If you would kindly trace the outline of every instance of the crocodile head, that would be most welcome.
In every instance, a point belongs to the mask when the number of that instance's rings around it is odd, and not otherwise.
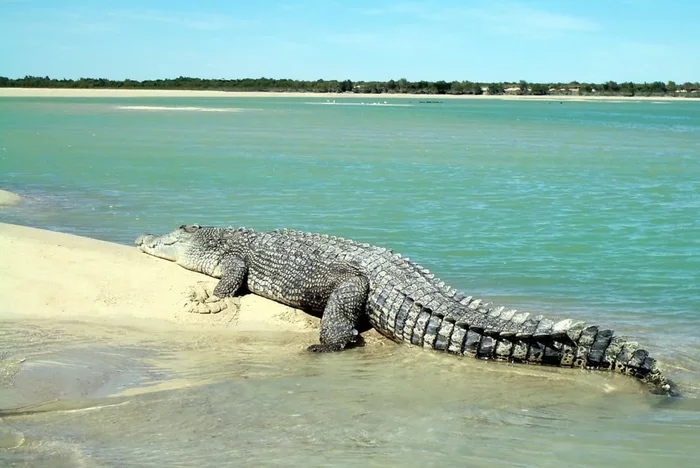
[[[228,250],[222,229],[214,227],[202,227],[194,223],[193,225],[183,225],[169,233],[161,235],[143,234],[138,237],[135,242],[140,250],[150,255],[175,262],[184,268],[214,276],[220,276],[220,261]]]

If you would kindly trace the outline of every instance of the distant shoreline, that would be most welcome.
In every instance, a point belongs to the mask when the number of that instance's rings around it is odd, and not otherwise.
[[[511,100],[534,101],[605,101],[610,102],[649,101],[700,102],[700,100],[689,98],[666,96],[634,96],[630,97],[616,96],[562,95],[478,95],[424,94],[384,93],[380,94],[358,93],[272,92],[263,92],[192,90],[154,90],[132,89],[88,89],[66,88],[0,88],[0,97],[64,97],[109,98],[164,97],[209,97],[232,98],[259,98],[263,97],[284,98],[362,99],[381,101],[388,99],[407,99],[429,101],[458,100]]]

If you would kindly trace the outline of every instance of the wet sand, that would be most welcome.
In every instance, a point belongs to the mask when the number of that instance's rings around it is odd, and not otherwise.
[[[155,333],[125,326],[25,320],[4,325],[1,341],[10,347],[12,360],[24,359],[11,387],[0,386],[0,465],[17,466],[193,466],[198,465],[291,466],[308,465],[358,466],[441,465],[450,466],[459,461],[470,466],[494,463],[498,466],[657,466],[662,463],[691,467],[698,424],[696,399],[664,410],[630,378],[606,373],[567,372],[536,366],[513,366],[450,356],[406,346],[371,346],[335,354],[309,354],[297,334],[268,334],[186,330]]]

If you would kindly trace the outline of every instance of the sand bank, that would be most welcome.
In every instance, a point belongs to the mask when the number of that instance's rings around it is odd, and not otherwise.
[[[118,322],[139,327],[173,328],[185,329],[214,327],[219,331],[315,332],[318,327],[318,319],[296,310],[254,295],[247,295],[239,298],[227,299],[227,308],[216,314],[197,314],[187,311],[192,305],[190,298],[195,288],[211,291],[217,280],[182,268],[175,264],[143,254],[136,248],[77,236],[8,224],[0,224],[0,320],[8,320],[45,318],[53,320],[82,320],[101,323]]]
[[[13,205],[19,204],[21,201],[21,197],[15,193],[3,190],[0,189],[0,206],[4,206]]]
[[[0,88],[0,97],[87,97],[110,98],[159,97],[215,97],[238,98],[256,98],[263,97],[284,98],[295,97],[308,99],[313,98],[331,98],[335,99],[346,98],[359,98],[380,101],[388,99],[443,100],[456,99],[471,99],[532,100],[555,101],[611,101],[618,102],[641,101],[700,101],[700,100],[688,99],[665,96],[661,97],[652,97],[636,96],[632,97],[610,96],[547,95],[541,96],[501,95],[442,95],[408,94],[320,93],[294,92],[234,92],[212,91],[174,90],[88,89],[55,89],[33,88]]]

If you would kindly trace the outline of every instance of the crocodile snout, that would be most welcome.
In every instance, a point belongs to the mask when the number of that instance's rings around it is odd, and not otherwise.
[[[135,243],[137,246],[141,246],[151,241],[155,238],[155,236],[151,234],[142,234],[136,238]]]

